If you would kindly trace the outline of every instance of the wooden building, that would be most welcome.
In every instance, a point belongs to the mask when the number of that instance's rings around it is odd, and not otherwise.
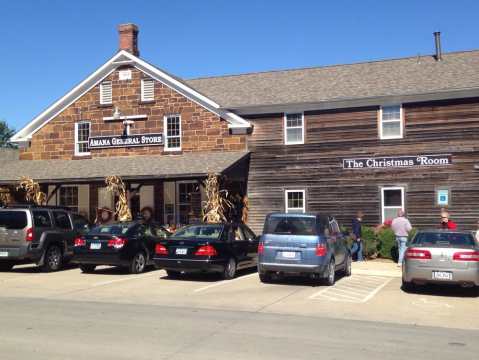
[[[77,207],[90,213],[99,206],[111,206],[112,199],[104,196],[101,179],[110,174],[121,175],[140,198],[138,208],[153,206],[159,221],[188,222],[188,214],[199,212],[201,201],[201,182],[209,171],[228,175],[231,189],[250,198],[250,227],[260,232],[266,214],[273,211],[309,211],[329,213],[348,223],[358,209],[366,212],[365,221],[374,226],[394,216],[398,209],[405,209],[415,227],[437,226],[440,208],[448,207],[454,220],[463,228],[474,228],[479,216],[479,51],[468,51],[372,62],[185,80],[172,76],[140,59],[136,45],[137,27],[123,24],[120,28],[120,50],[113,58],[14,136],[11,141],[23,145],[18,160],[0,160],[0,184],[14,183],[22,175],[32,176],[46,187],[51,202]]]

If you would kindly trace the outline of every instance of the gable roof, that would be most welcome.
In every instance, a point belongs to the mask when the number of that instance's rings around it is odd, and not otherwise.
[[[243,114],[274,110],[281,106],[288,108],[295,104],[300,104],[305,111],[310,103],[313,109],[341,107],[341,101],[350,106],[353,100],[360,104],[367,104],[368,100],[375,105],[390,101],[414,101],[479,96],[479,50],[443,54],[443,59],[437,62],[433,56],[410,57],[406,58],[341,65],[308,68],[193,79],[185,81],[191,86],[223,106]]]
[[[164,84],[169,87],[227,121],[229,128],[247,128],[251,127],[250,123],[239,116],[231,112],[221,108],[219,104],[192,88],[183,81],[148,63],[125,50],[121,50],[93,73],[61,98],[36,117],[10,139],[11,142],[22,142],[30,140],[33,134],[37,131],[66,108],[108,76],[120,66],[129,65],[133,66],[146,74],[152,78]]]

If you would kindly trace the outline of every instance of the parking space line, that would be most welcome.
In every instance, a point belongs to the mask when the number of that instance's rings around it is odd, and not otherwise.
[[[154,272],[155,273],[149,273],[141,275],[127,277],[100,282],[92,284],[92,287],[96,287],[103,286],[119,282],[127,281],[132,280],[147,278],[151,277],[158,276],[158,273]]]
[[[393,278],[389,278],[389,279],[385,281],[385,282],[370,293],[362,302],[366,302],[376,295],[376,294],[390,282],[394,279]]]
[[[195,289],[195,290],[192,292],[197,293],[216,287],[229,284],[248,278],[255,276],[257,277],[259,275],[256,273],[252,273],[254,274],[250,274],[235,278],[236,279],[228,280],[224,280],[211,284],[210,285]]]

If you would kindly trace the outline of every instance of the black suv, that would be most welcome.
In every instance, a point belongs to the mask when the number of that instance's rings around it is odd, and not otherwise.
[[[57,271],[72,257],[75,237],[81,235],[89,230],[89,223],[85,218],[72,212],[68,208],[47,206],[18,205],[0,208],[0,271],[10,271],[16,264],[35,263],[40,266],[41,270],[46,272]]]

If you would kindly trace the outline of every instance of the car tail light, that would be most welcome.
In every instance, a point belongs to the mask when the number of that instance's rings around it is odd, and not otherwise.
[[[80,237],[78,237],[74,239],[74,246],[76,247],[85,246],[86,244],[86,240]]]
[[[327,253],[327,249],[326,244],[322,243],[319,243],[316,248],[316,256],[325,256]]]
[[[155,254],[158,255],[168,255],[168,251],[166,247],[167,246],[165,246],[161,244],[156,244],[155,249]]]
[[[258,254],[263,254],[264,252],[264,244],[260,242],[258,245]]]
[[[479,262],[479,251],[467,251],[463,252],[457,252],[453,254],[453,260],[458,261],[470,261]]]
[[[406,258],[411,259],[424,259],[428,260],[431,259],[431,255],[430,251],[421,249],[413,248],[411,248],[406,251]]]
[[[217,250],[211,245],[207,245],[199,247],[195,253],[196,256],[214,256],[218,255]]]
[[[30,242],[32,242],[34,239],[34,235],[33,230],[32,228],[28,228],[26,231],[26,234],[25,241]]]
[[[128,239],[120,237],[116,237],[109,240],[108,241],[108,247],[112,247],[116,249],[120,249],[124,247],[126,244]]]

